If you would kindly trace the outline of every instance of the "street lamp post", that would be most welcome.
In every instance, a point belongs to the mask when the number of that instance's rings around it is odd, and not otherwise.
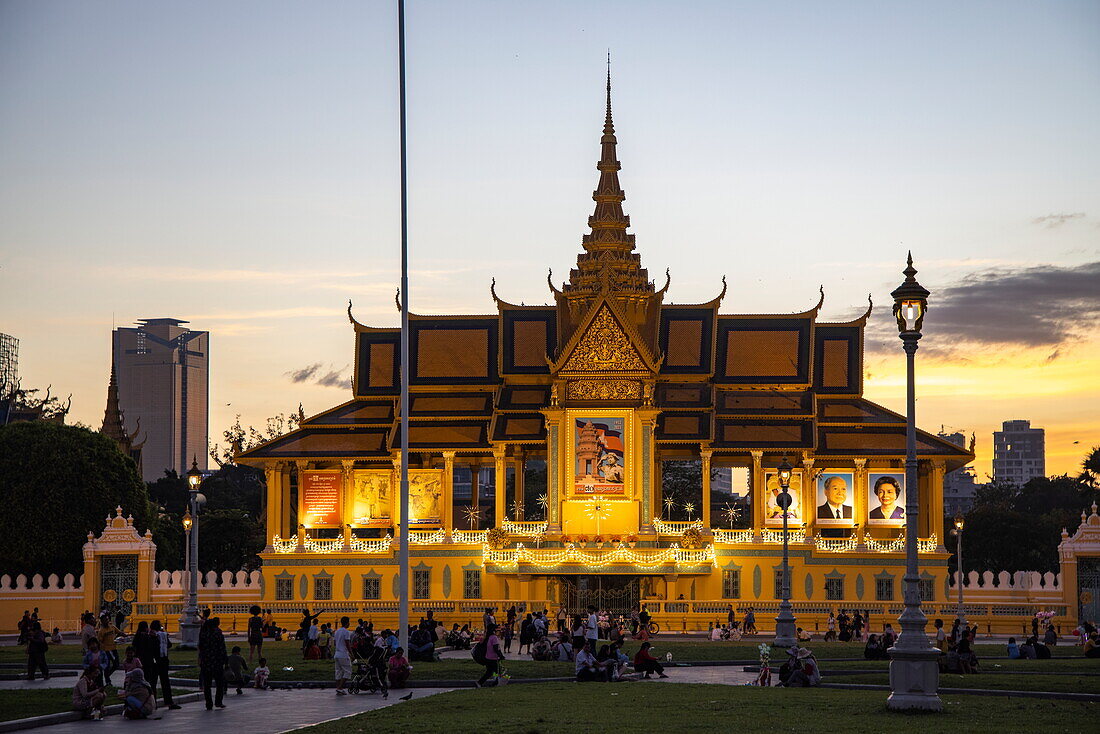
[[[197,466],[197,461],[193,460],[192,468],[187,472],[189,499],[189,506],[183,522],[187,537],[188,595],[180,620],[180,649],[196,649],[198,644],[198,635],[200,623],[197,602],[198,562],[198,528],[196,522],[200,500],[199,490],[202,482],[202,473]]]
[[[780,612],[776,618],[776,629],[773,646],[787,648],[796,644],[796,621],[790,601],[790,572],[789,559],[788,510],[792,502],[789,492],[789,487],[792,474],[792,467],[785,456],[783,462],[778,469],[778,476],[781,492],[776,499],[782,512],[783,526],[783,550],[781,595]]]
[[[890,671],[891,693],[887,700],[887,707],[894,710],[942,710],[942,702],[938,695],[938,650],[932,646],[925,632],[927,618],[921,608],[917,545],[919,529],[918,464],[916,453],[915,403],[915,355],[927,306],[929,291],[917,283],[910,253],[904,272],[905,281],[891,294],[895,302],[893,311],[907,358],[906,469],[906,570],[904,576],[904,610],[899,619],[901,630],[898,638],[889,652],[891,656]]]
[[[962,553],[962,539],[964,524],[964,519],[961,513],[957,513],[954,520],[957,543],[956,557],[957,567],[957,619],[961,630],[967,623],[965,617],[963,595],[964,574],[963,570]]]

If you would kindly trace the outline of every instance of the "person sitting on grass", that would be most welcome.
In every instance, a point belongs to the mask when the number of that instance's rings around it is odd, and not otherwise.
[[[260,656],[257,667],[253,671],[253,688],[260,690],[265,690],[269,688],[268,683],[270,675],[270,670],[267,665],[267,659]]]
[[[101,720],[104,712],[104,703],[107,697],[99,682],[102,669],[97,666],[88,666],[84,670],[73,689],[72,698],[72,709],[79,712],[84,716],[89,716],[94,720]]]
[[[577,653],[575,663],[576,680],[579,682],[596,681],[601,681],[606,680],[603,668],[592,653],[591,648],[591,643],[586,643],[582,649]]]
[[[140,719],[149,718],[156,710],[156,699],[147,681],[141,668],[135,668],[126,674],[123,686],[118,695],[125,702],[123,714],[127,719]]]
[[[864,652],[865,659],[872,660],[883,659],[887,659],[888,656],[878,635],[872,634],[868,637]]]
[[[388,670],[389,688],[402,688],[408,679],[412,669],[407,658],[405,657],[403,648],[398,647],[393,656],[389,658]]]
[[[722,629],[719,625],[715,625],[711,630],[709,637],[709,641],[721,641],[723,638]]]
[[[1036,652],[1032,642],[1032,638],[1027,638],[1024,643],[1020,647],[1020,651],[1021,659],[1036,659]]]
[[[784,685],[788,687],[808,687],[820,685],[821,680],[821,673],[815,657],[810,650],[800,646],[795,652],[790,674]]]
[[[799,641],[809,641],[812,639],[812,635],[807,631],[800,627],[796,628],[796,636]]]
[[[1083,647],[1083,653],[1086,658],[1100,658],[1100,633],[1093,631],[1085,641]]]
[[[1046,645],[1039,641],[1035,635],[1033,635],[1028,641],[1034,650],[1036,659],[1051,659],[1051,653],[1049,649]]]
[[[237,696],[243,694],[243,686],[248,685],[250,677],[248,673],[248,668],[246,662],[241,654],[241,648],[238,646],[234,646],[226,662],[226,679],[227,685],[232,684],[236,689]]]
[[[633,662],[635,671],[639,673],[644,673],[643,678],[647,679],[651,678],[651,673],[657,673],[660,678],[669,678],[664,672],[663,667],[651,651],[651,643],[647,642],[643,642],[638,652],[635,654]]]
[[[414,661],[434,662],[434,647],[429,629],[423,624],[413,631],[409,639],[409,658]]]
[[[1007,644],[1007,653],[1008,659],[1020,659],[1021,655],[1020,647],[1018,646],[1014,637],[1010,637]]]
[[[54,627],[50,639],[50,644],[57,645],[63,644],[63,638],[59,627]]]
[[[567,636],[563,633],[558,635],[559,639],[553,646],[554,659],[560,662],[573,662],[573,647]]]

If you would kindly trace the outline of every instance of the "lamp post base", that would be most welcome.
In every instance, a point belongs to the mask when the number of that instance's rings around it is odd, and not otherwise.
[[[194,650],[198,648],[199,631],[201,624],[198,617],[197,610],[185,610],[180,619],[180,640],[177,648],[183,650]]]
[[[939,669],[938,665],[939,651],[934,648],[915,650],[906,650],[895,647],[888,651],[891,657],[889,669],[890,684],[892,692],[887,701],[887,708],[893,710],[915,710],[940,711],[944,708],[938,693]]]
[[[785,649],[798,644],[796,628],[796,619],[793,614],[789,603],[783,603],[780,607],[780,611],[778,615],[775,619],[776,623],[776,633],[772,645],[777,648],[781,648]]]

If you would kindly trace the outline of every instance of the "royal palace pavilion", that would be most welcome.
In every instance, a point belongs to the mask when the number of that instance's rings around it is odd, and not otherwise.
[[[943,474],[973,461],[973,453],[928,433],[918,432],[919,485],[904,486],[905,417],[863,398],[864,315],[850,322],[819,321],[823,298],[803,312],[779,314],[723,314],[726,283],[716,281],[713,300],[673,305],[643,266],[623,205],[609,83],[594,204],[576,264],[560,287],[548,278],[553,305],[515,305],[489,287],[494,309],[485,315],[409,316],[410,596],[414,610],[436,609],[443,618],[489,606],[582,604],[623,611],[645,602],[658,621],[678,629],[752,606],[762,618],[775,611],[782,584],[782,523],[776,468],[786,457],[794,467],[789,508],[792,600],[801,623],[820,627],[830,610],[858,608],[893,616],[901,612],[906,492],[917,492],[922,597],[934,607],[949,604],[942,487]],[[285,613],[306,606],[395,617],[399,585],[396,534],[399,527],[399,328],[375,328],[356,321],[350,304],[347,312],[355,338],[353,390],[349,401],[307,418],[292,432],[238,454],[237,461],[265,470],[267,545],[262,554],[262,605]],[[743,486],[715,488],[719,478],[732,476]]]

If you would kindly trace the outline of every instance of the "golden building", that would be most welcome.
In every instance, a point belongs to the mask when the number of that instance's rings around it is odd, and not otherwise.
[[[410,450],[411,594],[415,608],[458,613],[500,603],[581,604],[623,609],[646,599],[657,618],[678,628],[702,626],[732,604],[766,613],[776,608],[782,550],[774,468],[788,455],[797,468],[789,513],[794,611],[812,628],[831,610],[856,607],[894,616],[901,610],[905,491],[918,492],[923,594],[937,614],[948,603],[942,498],[943,474],[971,461],[974,455],[929,433],[919,432],[920,486],[904,487],[905,418],[863,398],[863,331],[868,314],[844,324],[817,320],[821,303],[795,314],[722,314],[725,281],[713,300],[696,304],[665,304],[668,281],[658,290],[642,265],[623,209],[609,84],[595,205],[576,265],[559,289],[548,277],[553,306],[524,306],[503,301],[491,287],[496,312],[478,316],[410,316]],[[399,463],[399,328],[372,328],[356,322],[348,305],[356,342],[353,399],[305,420],[297,430],[241,454],[239,460],[266,470],[268,545],[263,556],[264,605],[286,610],[306,604],[386,615],[396,611]],[[712,469],[744,467],[750,475],[751,510],[739,529],[719,529],[711,508]],[[674,460],[700,464],[698,519],[663,519],[662,469]]]

